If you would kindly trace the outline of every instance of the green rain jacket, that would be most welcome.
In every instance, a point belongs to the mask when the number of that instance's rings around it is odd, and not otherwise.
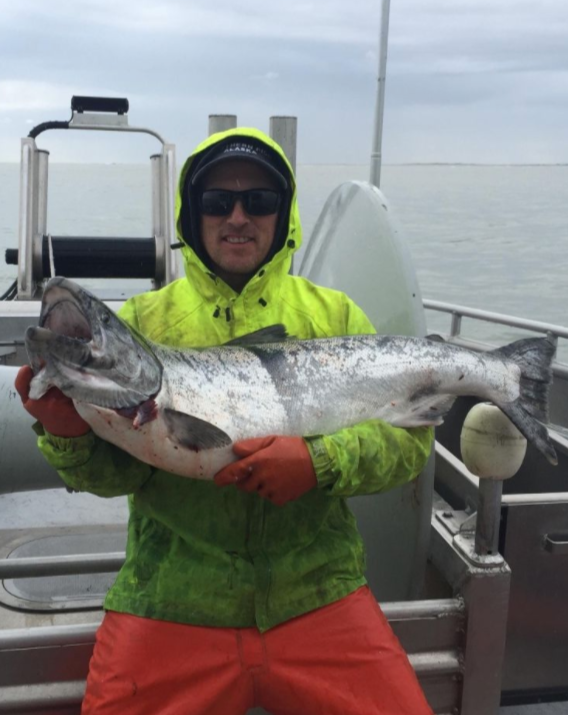
[[[213,482],[179,477],[152,467],[90,433],[78,438],[63,438],[43,433],[39,438],[40,449],[69,487],[107,497],[128,495],[130,513],[125,563],[105,599],[106,609],[157,619],[208,626],[247,627],[255,625],[262,631],[345,596],[366,583],[364,547],[345,497],[385,491],[415,478],[425,464],[431,448],[432,432],[429,428],[399,429],[374,419],[333,434],[306,439],[318,478],[318,487],[282,507],[231,486],[219,488]],[[284,247],[253,277],[239,295],[211,273],[187,245],[183,250],[186,276],[160,290],[136,296],[126,302],[119,314],[152,341],[176,347],[220,345],[231,339],[273,324],[283,323],[290,334],[303,339],[376,332],[364,313],[345,295],[290,275],[291,255],[300,246],[301,230],[294,186],[288,233]],[[281,149],[260,131],[242,128],[210,136],[183,166],[176,204],[178,234],[181,240],[181,186],[195,155],[232,134],[251,136],[267,143],[283,156]]]

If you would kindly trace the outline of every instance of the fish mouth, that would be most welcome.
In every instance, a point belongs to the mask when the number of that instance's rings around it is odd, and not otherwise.
[[[93,339],[93,335],[90,324],[80,308],[73,300],[62,298],[48,307],[47,311],[41,317],[38,330],[43,333],[48,332],[52,334],[63,336],[83,343],[89,342]]]
[[[42,310],[39,322],[40,328],[65,337],[87,343],[93,339],[93,333],[90,322],[86,316],[75,286],[66,279],[62,278],[56,278],[48,283],[44,292]]]
[[[61,366],[65,365],[71,369],[82,369],[93,358],[93,353],[97,352],[94,333],[91,323],[86,314],[76,286],[66,279],[59,277],[49,281],[44,292],[38,326],[30,326],[26,332],[26,343],[31,364],[35,374],[44,374],[49,362],[54,361]]]

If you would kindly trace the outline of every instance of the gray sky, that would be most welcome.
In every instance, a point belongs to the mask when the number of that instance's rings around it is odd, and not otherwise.
[[[72,94],[129,97],[129,124],[152,127],[177,146],[178,162],[207,134],[207,116],[212,113],[237,113],[240,124],[267,129],[269,115],[298,116],[298,163],[367,163],[371,148],[377,69],[380,0],[78,0],[0,0],[0,161],[19,161],[20,140],[35,124],[52,119],[69,119]],[[387,73],[383,153],[385,162],[568,163],[568,0],[391,0],[390,37]],[[158,146],[147,137],[54,131],[41,135],[38,145],[51,151],[51,161],[144,161]]]

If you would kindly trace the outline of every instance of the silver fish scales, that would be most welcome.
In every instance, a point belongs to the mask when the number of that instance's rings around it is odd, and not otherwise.
[[[479,353],[440,341],[401,336],[362,335],[310,340],[288,339],[283,326],[272,326],[218,347],[177,350],[152,343],[124,323],[97,298],[70,280],[57,276],[46,285],[38,327],[30,327],[25,335],[28,355],[36,373],[31,385],[30,397],[37,399],[54,385],[75,401],[76,408],[97,434],[141,460],[183,477],[210,478],[234,457],[231,447],[233,441],[272,434],[305,436],[327,434],[375,417],[401,428],[440,424],[458,396],[473,396],[496,404],[551,463],[557,461],[546,427],[554,343],[547,338],[527,338],[488,353]]]

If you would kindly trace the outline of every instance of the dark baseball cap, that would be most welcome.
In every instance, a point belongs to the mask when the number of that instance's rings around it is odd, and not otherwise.
[[[191,179],[191,184],[194,186],[200,182],[204,176],[212,167],[229,160],[245,160],[253,162],[263,167],[276,179],[283,190],[288,189],[288,182],[283,172],[286,171],[284,161],[276,151],[264,144],[243,136],[236,136],[206,152],[197,165]]]

